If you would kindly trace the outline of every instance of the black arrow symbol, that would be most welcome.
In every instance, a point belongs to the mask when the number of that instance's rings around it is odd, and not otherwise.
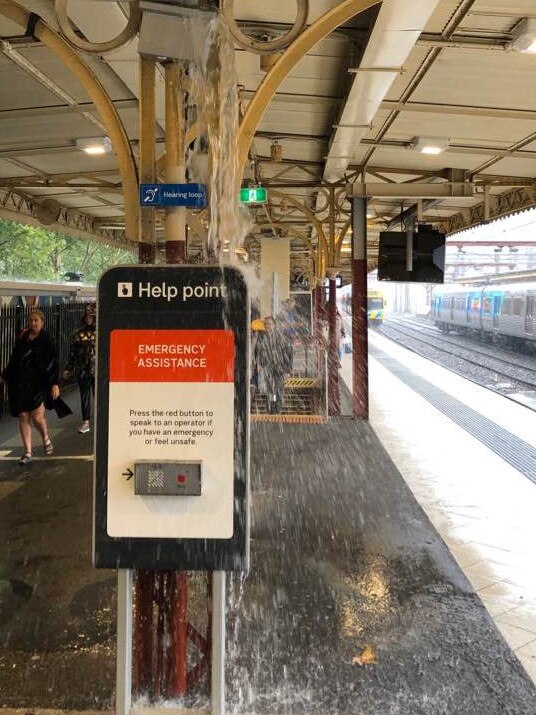
[[[133,474],[132,470],[129,468],[128,467],[126,471],[122,473],[122,476],[126,476],[127,477],[127,481],[132,478]]]

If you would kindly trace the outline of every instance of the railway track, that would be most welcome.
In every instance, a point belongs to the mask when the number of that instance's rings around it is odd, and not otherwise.
[[[536,391],[536,361],[531,358],[520,359],[514,355],[510,356],[505,350],[501,356],[496,349],[479,345],[468,345],[468,339],[443,336],[437,329],[414,320],[390,317],[381,330],[384,336],[478,384],[519,402],[525,403],[515,398],[516,393],[527,391]]]
[[[429,335],[433,338],[458,347],[462,347],[476,354],[505,362],[509,365],[536,372],[536,358],[532,356],[524,356],[512,350],[500,346],[478,342],[476,338],[467,336],[454,332],[449,335],[441,331],[427,319],[421,318],[402,318],[393,315],[389,319],[389,324],[399,324],[423,334]]]

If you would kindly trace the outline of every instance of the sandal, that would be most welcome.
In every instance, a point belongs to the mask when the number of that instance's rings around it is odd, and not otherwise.
[[[53,445],[49,437],[47,437],[43,443],[44,450],[46,455],[52,455],[54,450]]]
[[[19,461],[19,465],[24,466],[28,464],[33,461],[33,458],[31,453],[25,453],[20,457]]]

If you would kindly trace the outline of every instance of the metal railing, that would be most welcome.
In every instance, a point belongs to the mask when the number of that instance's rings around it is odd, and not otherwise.
[[[327,417],[327,356],[324,343],[309,338],[305,340],[297,339],[293,342],[293,362],[291,375],[285,379],[285,386],[281,413],[286,415],[293,414]],[[266,396],[254,388],[251,399],[251,410],[253,414],[261,414],[267,412]]]

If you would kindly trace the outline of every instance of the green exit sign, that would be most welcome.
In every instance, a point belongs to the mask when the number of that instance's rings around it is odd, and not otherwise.
[[[267,203],[267,189],[260,187],[256,187],[254,188],[244,188],[240,189],[240,202],[246,204]]]

